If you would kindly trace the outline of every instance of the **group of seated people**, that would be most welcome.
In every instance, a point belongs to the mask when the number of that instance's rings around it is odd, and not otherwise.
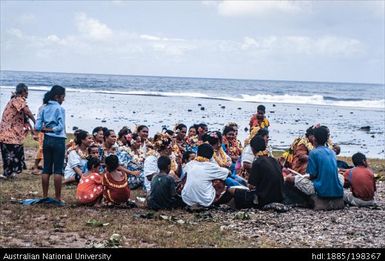
[[[376,189],[374,176],[363,154],[357,153],[352,156],[353,168],[342,162],[338,163],[335,150],[341,149],[331,142],[329,129],[325,126],[316,125],[307,129],[305,136],[295,140],[289,149],[278,160],[274,158],[268,145],[269,137],[268,129],[270,124],[266,118],[264,106],[259,106],[257,113],[250,119],[250,132],[242,147],[241,142],[237,139],[238,127],[236,123],[230,123],[224,127],[223,131],[209,131],[206,124],[193,125],[188,130],[186,125],[180,123],[172,130],[164,129],[152,138],[148,138],[149,128],[141,124],[134,133],[127,127],[122,128],[117,136],[113,130],[101,127],[94,128],[92,135],[83,130],[76,130],[75,139],[67,144],[67,160],[64,183],[77,182],[76,199],[83,204],[109,205],[126,204],[129,200],[131,190],[142,189],[146,194],[146,203],[148,208],[156,210],[183,207],[209,207],[222,204],[229,204],[237,208],[262,208],[272,203],[288,204],[293,206],[316,207],[319,200],[328,204],[324,209],[342,208],[345,203],[357,206],[375,206],[374,195]]]

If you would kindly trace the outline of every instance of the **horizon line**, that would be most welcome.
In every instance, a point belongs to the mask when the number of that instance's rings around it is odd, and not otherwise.
[[[229,80],[252,81],[268,81],[275,82],[273,81],[286,82],[297,82],[320,83],[326,83],[349,84],[362,84],[381,85],[385,85],[385,81],[382,83],[355,82],[343,81],[326,81],[304,80],[285,80],[257,79],[235,78],[208,77],[186,76],[181,76],[159,75],[152,75],[130,74],[122,74],[104,73],[100,73],[68,72],[46,71],[37,71],[15,70],[6,70],[0,69],[0,72],[20,72],[43,73],[53,73],[70,74],[74,74],[97,75],[103,75],[122,76],[145,77],[156,77],[179,78],[183,78],[202,79],[225,80]]]

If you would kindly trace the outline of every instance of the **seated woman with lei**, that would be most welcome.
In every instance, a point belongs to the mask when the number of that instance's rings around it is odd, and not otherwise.
[[[197,125],[194,125],[189,128],[189,130],[188,134],[185,138],[186,144],[186,151],[192,151],[196,153],[197,153],[197,149],[200,144],[203,142],[199,141],[199,138],[197,134]]]
[[[132,159],[130,155],[124,150],[120,149],[116,143],[117,138],[115,132],[112,130],[107,130],[104,134],[104,144],[101,153],[103,159],[111,155],[116,155],[119,160],[119,171],[125,173],[129,179],[129,186],[133,188],[137,188],[143,186],[144,177],[140,170],[131,170],[127,168]]]
[[[88,152],[88,148],[92,143],[92,136],[87,132],[83,130],[79,130],[76,134],[75,138],[75,142],[76,146],[69,151],[68,157],[68,161],[64,171],[64,176],[65,180],[64,180],[63,184],[66,184],[74,182],[79,182],[80,179],[83,173],[82,171],[87,163]]]
[[[107,170],[106,174],[103,175],[102,183],[103,187],[103,197],[105,205],[117,205],[125,203],[129,200],[130,194],[130,188],[129,190],[126,174],[118,170],[119,164],[119,158],[115,155],[111,155],[105,158],[105,162]]]
[[[314,148],[311,141],[314,139],[313,132],[314,129],[313,126],[306,130],[305,136],[296,138],[291,145],[288,151],[284,152],[280,160],[283,167],[284,167],[283,171],[284,175],[290,174],[288,170],[287,172],[287,167],[299,173],[305,175],[308,161],[308,156],[311,150],[315,149]]]
[[[236,163],[241,155],[242,151],[242,149],[236,138],[236,136],[234,128],[229,126],[225,126],[224,131],[223,129],[222,147],[226,154],[231,158],[232,162],[230,169],[233,173],[235,171],[235,167]]]

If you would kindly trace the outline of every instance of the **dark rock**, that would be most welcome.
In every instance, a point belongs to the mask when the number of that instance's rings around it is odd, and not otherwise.
[[[103,123],[104,123],[107,121],[105,120],[100,121]]]
[[[275,111],[270,111],[270,113],[275,113]]]
[[[203,111],[205,110],[205,107],[203,107],[199,108]]]
[[[73,116],[75,115],[70,115],[71,118],[75,117]]]
[[[198,104],[198,106],[203,106],[200,104]]]
[[[78,126],[73,126],[72,130],[75,131],[80,128],[76,127]]]
[[[350,112],[350,114],[353,114],[353,112]]]
[[[297,110],[300,110],[300,108],[297,108]]]
[[[223,109],[227,108],[225,106],[221,106],[222,110]]]
[[[366,131],[370,131],[370,126],[364,126],[359,128],[361,129],[359,130]]]
[[[240,110],[243,108],[239,107],[236,109]]]
[[[246,132],[249,130],[246,126],[244,129],[245,133]]]
[[[375,138],[375,135],[371,135],[372,138]]]
[[[188,109],[188,112],[192,112],[192,110],[190,109]]]
[[[301,120],[297,119],[296,118],[295,122],[299,122]]]
[[[271,106],[276,107],[276,105],[274,104]]]
[[[133,111],[133,115],[134,114],[137,112]]]

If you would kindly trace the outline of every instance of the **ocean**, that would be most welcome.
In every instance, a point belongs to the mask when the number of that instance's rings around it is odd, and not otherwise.
[[[52,85],[59,84],[67,89],[66,99],[62,106],[66,109],[66,118],[67,132],[72,132],[74,128],[81,128],[91,132],[95,126],[106,126],[117,131],[124,126],[132,128],[142,123],[150,127],[150,136],[165,127],[172,129],[178,121],[190,126],[195,123],[207,123],[210,130],[222,130],[224,125],[229,122],[237,122],[240,127],[239,139],[243,142],[248,133],[247,129],[249,120],[259,104],[264,104],[267,109],[266,114],[271,123],[270,132],[270,145],[279,150],[287,149],[295,138],[303,134],[308,126],[318,123],[329,126],[333,141],[341,145],[341,155],[350,156],[358,150],[373,158],[385,158],[385,89],[383,84],[342,83],[223,79],[114,75],[61,73],[0,71],[0,108],[2,112],[13,90],[18,83],[25,82],[29,87],[28,103],[32,111],[36,112],[41,104],[44,93],[50,89]],[[369,126],[369,130],[361,128]]]
[[[21,82],[27,83],[33,90],[48,90],[54,84],[62,85],[72,92],[94,92],[115,94],[181,97],[190,97],[231,101],[283,103],[292,104],[308,104],[334,106],[384,109],[385,99],[385,90],[383,84],[309,82],[293,81],[250,80],[228,79],[192,78],[153,76],[140,76],[118,75],[63,73],[32,72],[1,71],[0,86],[12,88]]]

